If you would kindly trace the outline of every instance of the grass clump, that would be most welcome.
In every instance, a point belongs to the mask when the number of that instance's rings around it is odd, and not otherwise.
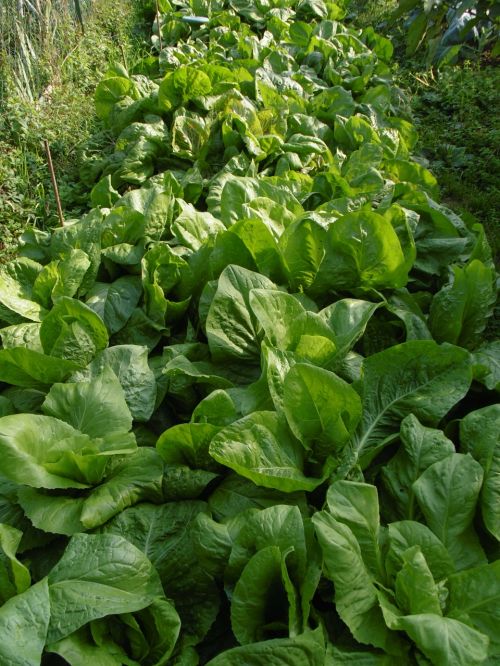
[[[64,211],[67,217],[78,216],[86,207],[88,197],[79,182],[78,170],[86,151],[111,149],[111,139],[100,125],[94,111],[93,92],[103,73],[112,61],[133,62],[147,49],[147,29],[142,7],[134,0],[94,0],[83,13],[84,30],[71,9],[74,3],[63,0],[43,2],[44,14],[37,18],[19,13],[19,4],[8,0],[1,13],[10,18],[0,24],[0,210],[0,260],[7,260],[15,249],[17,236],[29,226],[55,226],[58,222],[43,143],[46,138],[50,144]]]

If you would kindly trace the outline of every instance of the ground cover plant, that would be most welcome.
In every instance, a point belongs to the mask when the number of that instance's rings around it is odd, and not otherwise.
[[[377,664],[495,665],[500,657],[499,624],[499,343],[482,338],[496,298],[496,273],[482,225],[465,221],[440,202],[437,179],[412,157],[417,138],[413,125],[399,116],[390,73],[391,43],[371,30],[345,27],[343,4],[313,0],[161,2],[151,54],[131,69],[113,65],[95,91],[96,111],[116,139],[113,153],[90,157],[81,170],[93,209],[52,232],[33,229],[23,235],[18,257],[0,268],[0,523],[0,662],[15,665],[56,664],[296,665]],[[202,23],[182,20],[194,15],[210,19]]]

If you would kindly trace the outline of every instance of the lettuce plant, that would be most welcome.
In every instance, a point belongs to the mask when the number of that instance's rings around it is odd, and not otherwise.
[[[18,257],[0,271],[0,663],[29,666],[45,663],[178,666],[393,664],[452,666],[496,663],[500,657],[498,602],[499,474],[498,344],[482,337],[496,299],[496,272],[481,225],[470,226],[440,202],[436,178],[415,160],[416,129],[399,114],[390,76],[391,43],[371,30],[357,31],[342,25],[346,2],[313,1],[162,0],[151,54],[128,70],[113,65],[95,91],[96,111],[117,139],[112,156],[89,160],[82,172],[92,210],[53,232],[32,230],[22,237]],[[208,17],[207,23],[181,20],[191,15]]]

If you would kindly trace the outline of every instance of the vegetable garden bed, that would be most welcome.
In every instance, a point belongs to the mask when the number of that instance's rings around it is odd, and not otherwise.
[[[499,618],[499,343],[481,339],[496,298],[496,272],[481,224],[468,225],[441,203],[435,177],[412,158],[417,132],[400,116],[390,73],[391,43],[369,28],[359,32],[342,24],[343,4],[313,0],[276,2],[160,1],[152,54],[128,70],[114,65],[96,89],[96,110],[117,138],[113,155],[92,157],[81,171],[94,209],[52,232],[33,230],[22,235],[19,257],[0,268],[0,654],[0,664],[236,666],[370,664],[494,665],[500,659]],[[182,20],[193,15],[208,17],[207,23]]]

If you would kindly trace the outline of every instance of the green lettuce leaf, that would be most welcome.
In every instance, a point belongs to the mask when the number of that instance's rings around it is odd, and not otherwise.
[[[20,347],[32,350],[39,353],[43,354],[43,350],[40,339],[40,323],[23,323],[6,327],[0,330],[0,336],[2,343],[4,349],[13,349]]]
[[[37,301],[43,304],[45,308],[50,309],[57,301],[61,296],[73,297],[77,294],[86,275],[91,265],[91,261],[87,255],[82,249],[72,249],[62,253],[59,259],[55,259],[43,267],[42,271],[37,276],[33,285],[33,293]]]
[[[63,296],[57,302],[46,317],[44,317],[40,330],[40,337],[44,351],[47,354],[76,362],[82,367],[88,364],[98,352],[102,350],[108,345],[109,335],[102,319],[92,310],[80,301]]]
[[[152,564],[140,550],[120,536],[110,534],[88,535],[80,534],[72,537],[61,559],[52,569],[48,578],[50,595],[50,622],[48,632],[48,642],[52,643],[69,635],[89,621],[112,614],[127,613],[140,610],[150,605],[156,597],[164,595],[158,575]]]
[[[43,649],[47,638],[51,609],[47,580],[44,579],[23,593],[13,597],[0,607],[0,631],[3,638],[0,644],[0,659],[6,664],[14,666],[38,666],[41,662]]]
[[[254,666],[267,666],[270,662],[277,666],[324,666],[325,650],[323,639],[320,633],[317,629],[316,632],[308,632],[292,638],[281,638],[255,643],[251,645],[238,647],[225,651],[209,661],[206,666],[238,666],[245,662]]]
[[[204,637],[215,620],[219,607],[219,592],[210,574],[206,572],[198,557],[191,529],[192,522],[199,513],[207,511],[206,503],[199,501],[176,501],[156,506],[146,503],[127,509],[118,515],[100,530],[108,534],[123,535],[149,558],[159,575],[167,596],[174,601],[176,609],[181,617],[185,640],[189,643],[196,643]]]
[[[221,464],[231,468],[242,476],[251,480],[258,485],[286,492],[305,490],[312,490],[322,483],[323,478],[312,478],[305,475],[303,470],[304,460],[304,450],[275,412],[254,412],[222,430],[212,439],[209,450],[212,457]]]
[[[106,462],[107,457],[102,457],[97,446],[88,435],[83,434],[71,426],[53,417],[30,414],[15,415],[0,418],[0,451],[3,460],[2,473],[15,482],[37,488],[86,488],[94,474],[102,476],[103,470],[102,461]]]
[[[416,614],[399,618],[394,628],[405,631],[423,653],[434,663],[443,666],[470,666],[483,663],[488,654],[488,646],[489,642],[487,636],[461,622],[451,618],[438,616],[434,614]]]
[[[4,603],[10,598],[16,595],[24,592],[30,587],[31,581],[31,577],[28,570],[16,557],[16,553],[23,535],[22,532],[6,524],[0,523],[0,604]]]
[[[472,527],[472,523],[483,479],[483,468],[471,456],[455,453],[429,466],[413,485],[414,493],[428,525],[447,548],[457,568],[461,570],[484,563],[486,559],[478,538]]]
[[[79,221],[54,230],[51,239],[51,257],[55,260],[70,256],[75,249],[84,251],[90,261],[90,265],[80,283],[79,291],[82,296],[87,290],[91,288],[95,281],[101,260],[101,248],[102,214],[98,209],[94,209]]]
[[[18,490],[18,500],[26,515],[35,527],[49,533],[63,534],[69,536],[99,527],[128,507],[143,501],[160,502],[162,498],[163,465],[155,450],[143,446],[129,455],[111,461],[106,470],[106,476],[99,485],[78,497],[73,497],[63,494],[48,493],[37,489],[25,487]]]
[[[481,510],[485,526],[496,539],[500,539],[500,443],[498,437],[498,433],[500,429],[500,406],[492,405],[469,413],[460,423],[460,440],[462,450],[471,454],[481,465],[484,471],[484,478],[480,498]]]
[[[339,218],[329,228],[327,236],[326,253],[315,281],[311,288],[312,293],[317,294],[326,289],[352,289],[357,286],[368,288],[394,288],[403,287],[407,283],[409,267],[404,256],[399,239],[390,222],[378,214],[364,211],[349,214]]]
[[[419,545],[409,549],[403,553],[403,565],[396,577],[395,583],[396,599],[399,607],[406,613],[413,615],[430,613],[431,614],[442,615],[439,591]]]
[[[91,663],[95,666],[136,666],[137,662],[128,658],[124,650],[111,641],[106,641],[102,639],[96,644],[88,627],[84,627],[56,642],[49,644],[46,648],[46,652],[53,653],[58,655],[73,666],[86,666]]]
[[[343,380],[333,373],[307,364],[297,363],[287,373],[284,383],[284,411],[291,430],[306,448],[312,448],[316,459],[321,460],[341,449],[348,441],[355,430],[361,418],[361,400],[355,390]]]
[[[191,100],[207,95],[211,92],[212,85],[209,77],[203,72],[194,67],[185,65],[179,68],[174,71],[167,74],[161,83],[159,89],[158,100],[160,108],[165,111],[169,111],[185,104]]]
[[[72,381],[81,382],[92,382],[101,376],[106,365],[112,370],[119,380],[123,390],[126,402],[135,421],[147,422],[154,411],[157,391],[155,375],[148,365],[148,348],[140,345],[127,344],[110,347],[97,355],[87,368],[76,373],[71,377]]]
[[[47,355],[24,347],[17,347],[9,349],[0,349],[0,381],[16,386],[32,388],[63,381],[73,372],[78,369],[79,363],[74,361]]]
[[[133,189],[125,194],[116,202],[115,207],[124,207],[140,213],[143,217],[143,234],[147,239],[160,240],[165,231],[169,228],[173,213],[173,207],[174,201],[170,187],[157,184],[151,182],[138,189]]]
[[[486,386],[490,390],[495,390],[500,393],[500,341],[490,341],[481,345],[472,355],[474,364],[474,377]]]
[[[45,308],[38,302],[33,292],[35,280],[42,270],[42,266],[29,258],[22,257],[0,266],[0,317],[13,324],[19,323],[23,319],[39,322],[45,313]]]
[[[390,515],[398,519],[414,520],[417,516],[418,508],[413,488],[413,484],[426,469],[436,462],[456,452],[453,444],[441,431],[423,426],[414,415],[410,414],[401,423],[400,437],[402,445],[398,452],[382,469],[381,476],[387,496],[391,500],[387,508]]]
[[[268,631],[288,633],[289,615],[289,604],[283,580],[282,565],[283,556],[277,546],[269,546],[260,550],[250,558],[233,590],[231,600],[231,623],[233,631],[240,644],[244,645],[254,643],[266,639]],[[274,611],[271,616],[269,611],[271,606]]]
[[[257,361],[260,356],[260,348],[258,332],[259,324],[250,307],[249,299],[251,290],[258,288],[274,288],[274,284],[265,277],[237,266],[228,266],[220,276],[216,292],[209,309],[206,325],[206,329],[209,347],[214,361]]]
[[[105,324],[110,335],[115,333],[122,329],[130,318],[137,305],[142,295],[142,286],[139,278],[135,276],[124,276],[109,284],[97,282],[87,294],[87,298],[86,303],[92,310],[98,314]]]
[[[338,521],[329,512],[324,511],[314,514],[312,519],[323,554],[325,575],[335,583],[335,601],[336,609],[342,620],[346,623],[354,637],[360,642],[380,648],[391,654],[396,655],[402,651],[398,637],[387,628],[379,604],[375,579],[364,563],[359,543],[351,529]]]
[[[444,544],[426,525],[415,521],[402,521],[392,523],[388,526],[389,546],[385,562],[386,570],[389,577],[394,577],[404,564],[405,553],[417,547],[422,553],[435,581],[441,581],[455,571],[455,566]]]
[[[450,284],[444,287],[434,296],[431,306],[429,318],[429,328],[434,338],[439,342],[450,342],[473,350],[479,343],[496,299],[496,290],[494,284],[494,270],[476,259],[462,269],[457,266],[453,268],[453,276]]]
[[[263,509],[277,504],[284,505],[288,504],[292,505],[297,503],[302,499],[303,493],[286,493],[256,485],[251,481],[235,473],[226,477],[218,486],[210,496],[208,501],[210,508],[217,520],[225,522],[234,516],[248,509],[255,508]]]
[[[363,420],[356,437],[355,449],[362,465],[366,466],[381,449],[395,439],[403,418],[411,412],[426,425],[433,426],[467,393],[472,379],[469,354],[465,350],[449,345],[438,346],[434,341],[411,341],[391,347],[366,359],[363,365]]]
[[[381,529],[380,525],[378,496],[376,487],[368,484],[348,481],[337,481],[330,485],[327,494],[327,503],[328,509],[333,517],[352,531],[360,546],[363,559],[368,568],[376,578],[383,580],[385,575],[379,541]]]
[[[105,366],[102,374],[94,378],[92,382],[64,383],[57,383],[52,386],[42,406],[43,412],[68,423],[78,430],[92,437],[104,437],[109,434],[120,433],[127,433],[132,428],[132,416],[127,405],[122,387],[118,379],[109,366]]]
[[[500,641],[496,628],[500,619],[500,560],[488,564],[457,573],[449,577],[447,585],[449,590],[448,615],[478,630],[490,638],[492,655],[500,656]]]

